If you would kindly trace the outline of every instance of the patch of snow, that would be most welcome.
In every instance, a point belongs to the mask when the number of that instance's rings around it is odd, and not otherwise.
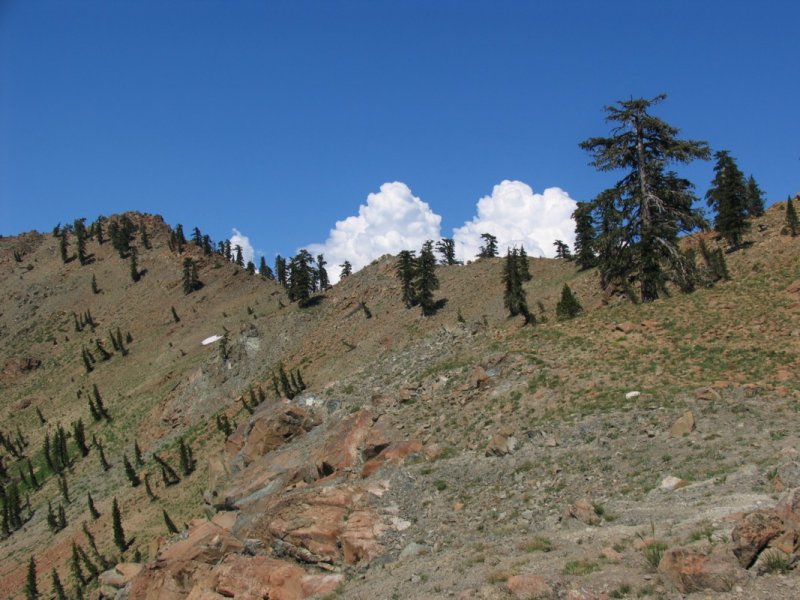
[[[631,391],[625,394],[625,398],[629,400],[640,396],[642,394],[638,391]]]
[[[202,345],[208,345],[222,339],[222,336],[218,335],[213,335],[209,337],[208,337],[201,342]]]

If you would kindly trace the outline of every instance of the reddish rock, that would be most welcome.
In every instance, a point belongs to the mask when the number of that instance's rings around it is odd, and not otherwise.
[[[628,321],[620,323],[614,325],[614,329],[617,331],[620,331],[626,334],[634,331],[639,328],[637,325],[631,322]]]
[[[111,586],[112,587],[121,588],[126,585],[143,570],[143,565],[140,563],[119,563],[113,568],[100,574],[98,578],[101,585]]]
[[[507,587],[512,596],[525,600],[537,600],[553,597],[553,591],[542,576],[530,574],[524,574],[511,576],[507,582]]]
[[[783,522],[787,528],[800,530],[800,487],[787,491],[775,508],[775,513]]]
[[[371,510],[359,510],[351,513],[348,518],[339,537],[342,549],[344,563],[351,565],[369,561],[380,555],[383,549],[377,540],[386,527],[375,513]]]
[[[209,521],[196,520],[190,527],[186,538],[160,550],[156,560],[168,562],[193,561],[210,564],[217,562],[227,554],[233,552],[239,552],[244,545],[227,530]]]
[[[241,424],[226,441],[226,451],[229,456],[234,456],[241,451],[248,463],[268,453],[311,430],[318,424],[318,420],[314,419],[305,410],[285,401],[278,404],[262,404],[248,421]]]
[[[482,366],[479,365],[474,367],[469,377],[469,387],[472,389],[476,389],[487,386],[491,378]]]
[[[519,442],[515,437],[503,434],[497,434],[492,438],[487,446],[485,453],[486,456],[503,456],[514,453],[519,448]]]
[[[601,556],[612,562],[617,562],[622,561],[623,555],[610,547],[604,547],[601,551]]]
[[[671,582],[680,593],[688,593],[704,590],[712,590],[718,592],[728,592],[742,577],[742,572],[734,562],[721,553],[708,553],[698,548],[676,548],[665,551],[659,564],[658,571],[667,581]]]
[[[798,545],[799,532],[795,530],[790,530],[771,540],[768,545],[770,548],[774,548],[788,555],[793,554]]]
[[[233,555],[228,557],[214,569],[213,578],[198,584],[198,589],[192,590],[197,598],[217,596],[202,596],[198,594],[219,594],[225,597],[243,600],[261,600],[266,597],[272,600],[302,600],[310,596],[318,594],[324,595],[333,591],[343,579],[342,575],[309,575],[299,566],[291,563],[262,556],[253,557],[238,555]]]
[[[691,433],[695,428],[695,421],[693,413],[691,411],[687,411],[679,418],[675,421],[670,429],[670,436],[675,437],[679,437]]]
[[[770,540],[780,535],[783,531],[783,522],[774,510],[759,510],[745,516],[734,528],[731,536],[734,545],[733,552],[742,567],[749,568],[755,561],[761,551],[766,547]]]
[[[367,477],[376,471],[387,462],[398,464],[402,464],[407,456],[418,453],[422,450],[422,443],[417,440],[408,440],[390,445],[384,449],[375,457],[365,463],[362,469],[362,477]]]

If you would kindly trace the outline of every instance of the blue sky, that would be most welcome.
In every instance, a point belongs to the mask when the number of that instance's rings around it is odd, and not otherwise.
[[[729,149],[745,173],[753,173],[771,202],[800,191],[800,56],[796,36],[800,3],[715,1],[599,2],[422,1],[126,1],[0,0],[0,235],[51,228],[58,222],[132,209],[163,214],[168,223],[196,226],[219,241],[237,229],[269,260],[312,244],[340,260],[350,243],[374,253],[437,231],[446,237],[462,227],[465,249],[470,248],[468,229],[515,223],[542,230],[543,247],[564,228],[563,214],[573,200],[588,200],[611,182],[610,175],[594,172],[577,143],[590,136],[607,134],[602,107],[619,99],[669,94],[656,113],[690,138],[707,140],[713,149]],[[703,195],[713,174],[711,162],[682,169]],[[324,244],[336,222],[350,218],[331,242]],[[506,234],[536,245],[519,226]],[[548,188],[562,188],[562,196],[536,196]],[[524,182],[533,189],[498,185],[505,180]],[[370,231],[383,240],[373,245]],[[476,203],[484,197],[482,217]]]

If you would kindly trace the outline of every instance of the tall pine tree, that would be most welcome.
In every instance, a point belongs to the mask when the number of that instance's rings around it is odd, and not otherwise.
[[[601,171],[623,171],[623,176],[613,187],[601,193],[593,202],[593,210],[602,224],[608,227],[598,248],[598,260],[604,273],[604,284],[611,277],[624,287],[631,276],[638,283],[640,300],[648,302],[659,297],[667,280],[682,278],[690,269],[687,259],[677,246],[678,234],[703,225],[702,215],[692,207],[696,200],[691,183],[667,168],[674,163],[686,164],[696,159],[708,159],[710,152],[705,142],[679,139],[677,129],[649,113],[650,108],[663,101],[667,96],[662,94],[651,99],[630,99],[605,108],[607,114],[606,121],[612,124],[611,137],[591,137],[579,145],[593,156],[591,164]]]
[[[717,212],[714,225],[716,230],[728,243],[734,249],[738,248],[741,244],[743,234],[748,230],[750,225],[747,219],[749,204],[749,197],[744,176],[729,153],[723,150],[715,153],[716,163],[714,168],[715,176],[706,195],[707,204]]]

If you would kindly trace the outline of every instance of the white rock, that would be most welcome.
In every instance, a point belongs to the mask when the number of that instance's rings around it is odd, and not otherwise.
[[[636,391],[631,391],[625,394],[625,398],[629,400],[640,396],[642,392]]]

